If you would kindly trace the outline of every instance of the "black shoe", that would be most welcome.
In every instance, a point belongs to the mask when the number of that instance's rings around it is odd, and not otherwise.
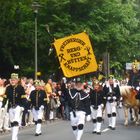
[[[42,133],[36,133],[35,136],[43,135],[42,134]]]
[[[107,127],[110,129],[112,129],[112,127],[110,126]]]
[[[40,135],[36,133],[35,136],[39,136]]]
[[[92,131],[93,134],[97,133],[95,132],[97,131]]]
[[[117,128],[113,127],[112,126],[111,130],[115,130]]]
[[[97,135],[101,135],[101,132],[96,132]]]

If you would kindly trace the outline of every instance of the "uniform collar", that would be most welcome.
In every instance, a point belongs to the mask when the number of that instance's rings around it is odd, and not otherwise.
[[[69,90],[69,94],[72,99],[74,99],[79,93],[80,100],[82,100],[88,97],[90,95],[81,90],[79,91],[75,89],[72,90]]]

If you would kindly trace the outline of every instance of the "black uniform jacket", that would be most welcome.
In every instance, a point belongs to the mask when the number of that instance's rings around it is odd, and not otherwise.
[[[16,85],[16,86],[9,85],[6,89],[6,92],[4,97],[3,106],[4,107],[8,99],[8,108],[12,107],[16,107],[18,105],[24,107],[26,106],[27,101],[25,92],[24,88],[20,85]]]
[[[84,111],[86,114],[87,115],[91,114],[90,105],[89,94],[85,93],[83,90],[71,89],[70,88],[69,92],[68,96],[69,94],[68,103],[70,107],[70,111]]]
[[[33,90],[30,95],[29,100],[29,106],[32,107],[30,106],[35,107],[36,110],[39,110],[39,108],[41,105],[46,106],[47,102],[47,99],[46,94],[44,90]]]
[[[103,90],[97,90],[99,91],[95,90],[91,90],[93,91],[90,93],[90,99],[91,105],[96,106],[103,104],[104,104],[106,98],[105,94]]]
[[[120,97],[120,89],[118,85],[114,85],[116,86],[112,85],[112,86],[110,85],[110,86],[107,86],[105,85],[103,89],[106,95],[106,97],[111,96],[111,97],[114,96],[117,98],[118,101]],[[110,87],[111,86],[112,87],[112,92],[109,91],[109,89]]]

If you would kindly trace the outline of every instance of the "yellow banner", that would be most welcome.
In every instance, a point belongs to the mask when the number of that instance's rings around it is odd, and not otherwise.
[[[61,67],[66,78],[67,77],[73,77],[88,73],[93,72],[97,70],[97,65],[96,61],[92,48],[88,35],[84,32],[82,33],[81,33],[67,37],[56,40],[55,40],[54,44],[57,54],[60,64]]]

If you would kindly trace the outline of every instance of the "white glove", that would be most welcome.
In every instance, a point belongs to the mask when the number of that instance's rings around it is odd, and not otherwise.
[[[111,98],[112,97],[107,97],[107,100],[110,100]]]
[[[136,87],[136,90],[139,91],[140,89],[140,87]]]
[[[123,97],[120,97],[120,101],[124,100],[123,99]]]
[[[104,106],[104,104],[101,104],[101,108],[105,107]]]
[[[86,121],[89,122],[91,119],[91,115],[87,115],[86,117]]]
[[[58,93],[60,96],[62,92],[60,91],[58,91]]]
[[[4,110],[3,106],[1,109],[2,113]]]
[[[114,96],[113,95],[113,100],[114,100],[118,99]]]
[[[24,112],[24,108],[22,107],[20,107],[22,112],[23,110]]]
[[[30,113],[31,111],[29,108],[28,112]]]
[[[44,108],[43,104],[42,106],[41,104],[40,109],[43,110]]]

